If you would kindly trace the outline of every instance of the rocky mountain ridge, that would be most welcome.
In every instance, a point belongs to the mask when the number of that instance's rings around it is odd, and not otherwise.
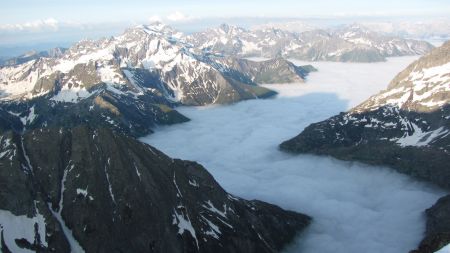
[[[157,91],[163,94],[169,100],[186,104],[202,104],[213,103],[217,100],[223,100],[231,102],[239,101],[240,96],[255,97],[249,92],[238,93],[249,85],[254,87],[255,83],[245,84],[232,79],[226,79],[220,72],[213,68],[202,60],[202,55],[198,56],[191,53],[188,45],[178,41],[180,34],[170,27],[159,23],[151,26],[139,26],[129,29],[120,36],[102,39],[97,41],[82,41],[70,48],[58,59],[40,58],[21,65],[2,68],[0,72],[1,88],[7,99],[24,98],[28,99],[47,94],[51,91],[59,89],[65,91],[54,100],[66,102],[75,102],[91,95],[89,89],[101,83],[106,84],[112,89],[121,90],[138,95],[152,90],[138,84],[160,82]],[[147,75],[140,73],[145,71]]]
[[[22,63],[0,68],[0,136],[0,252],[258,252],[279,252],[309,225],[310,217],[255,200],[243,200],[224,191],[206,170],[198,163],[170,158],[154,148],[140,142],[134,138],[150,133],[155,125],[181,123],[190,120],[172,108],[181,105],[198,105],[236,102],[245,99],[269,97],[276,92],[258,86],[256,82],[301,82],[309,70],[298,67],[280,58],[259,63],[235,58],[212,57],[205,54],[193,54],[189,45],[179,41],[180,33],[162,24],[133,27],[120,36],[94,41],[81,41],[57,57],[40,57]],[[266,79],[267,75],[277,74],[273,79]]]
[[[286,31],[274,28],[265,28],[254,30],[249,30],[224,24],[219,27],[187,36],[184,40],[198,48],[206,52],[218,54],[245,57],[263,57],[272,58],[276,57],[293,58],[301,60],[316,61],[370,62],[383,61],[386,57],[424,54],[430,51],[434,46],[426,42],[383,35],[369,30],[355,24],[335,30],[326,30],[316,29],[298,33]]]
[[[264,98],[272,96],[277,93],[256,84],[259,83],[276,83],[303,82],[311,68],[298,67],[283,59],[276,59],[258,62],[229,57],[217,57],[206,54],[195,54],[191,45],[180,40],[182,34],[160,22],[152,25],[141,25],[129,29],[119,36],[93,41],[82,41],[76,44],[57,57],[42,57],[19,64],[0,68],[0,101],[0,116],[4,122],[14,121],[14,124],[0,124],[0,129],[30,129],[51,126],[71,127],[82,122],[107,126],[135,136],[140,136],[150,133],[153,126],[159,124],[171,124],[189,120],[173,109],[179,105],[199,105],[232,103],[247,99]]]
[[[106,128],[96,128],[80,125],[71,129],[59,128],[38,129],[20,134],[8,132],[0,136],[0,216],[1,252],[200,252],[278,252],[309,224],[310,220],[308,216],[288,211],[260,201],[248,201],[229,194],[223,190],[206,170],[197,163],[170,158],[154,148]]]
[[[12,66],[22,64],[32,60],[35,60],[41,58],[57,58],[62,56],[67,49],[65,48],[58,47],[47,50],[38,52],[34,50],[28,52],[19,56],[10,58],[4,60],[0,60],[0,66]]]

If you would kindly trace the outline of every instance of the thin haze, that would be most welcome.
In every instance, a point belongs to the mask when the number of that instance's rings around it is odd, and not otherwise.
[[[30,50],[44,50],[54,47],[67,47],[82,39],[96,39],[120,34],[127,28],[134,25],[159,21],[166,23],[185,33],[191,33],[224,23],[240,26],[246,28],[270,22],[282,22],[296,20],[301,20],[319,27],[368,21],[428,21],[441,18],[447,18],[450,13],[450,0],[404,0],[390,1],[386,0],[374,1],[346,0],[339,1],[331,0],[302,1],[296,0],[281,0],[277,1],[261,0],[249,0],[245,1],[235,0],[224,1],[190,0],[161,1],[147,0],[132,0],[128,1],[106,0],[93,1],[83,0],[76,1],[62,0],[16,0],[2,2],[0,10],[0,58],[16,56]]]
[[[43,19],[51,17],[61,21],[86,22],[100,22],[135,19],[145,19],[153,15],[167,16],[177,11],[193,17],[199,18],[223,16],[223,17],[250,16],[295,17],[314,16],[351,15],[444,15],[450,12],[450,2],[445,0],[401,0],[393,1],[383,0],[377,1],[343,0],[339,1],[331,0],[302,1],[296,0],[281,0],[277,1],[259,0],[252,0],[242,1],[238,0],[220,1],[212,1],[208,0],[192,1],[181,0],[163,1],[140,0],[130,1],[103,0],[95,1],[81,0],[77,1],[59,0],[43,0],[39,1],[29,0],[18,0],[14,1],[3,1],[0,16],[0,24],[22,23],[37,19]]]
[[[352,162],[344,162],[326,157],[303,155],[293,156],[279,151],[277,147],[282,141],[294,136],[311,123],[323,120],[360,102],[377,91],[384,88],[392,77],[415,58],[411,57],[391,59],[387,62],[378,64],[313,63],[320,71],[312,74],[306,84],[271,85],[281,93],[277,99],[255,100],[247,101],[228,106],[216,106],[192,108],[181,108],[181,112],[191,118],[191,122],[159,129],[153,134],[141,140],[155,146],[171,156],[197,161],[206,167],[226,190],[243,198],[264,200],[286,208],[311,215],[315,220],[308,230],[288,252],[325,253],[345,253],[349,252],[384,253],[406,252],[415,248],[422,237],[425,227],[423,211],[430,206],[442,195],[440,191],[386,168],[370,166]]]

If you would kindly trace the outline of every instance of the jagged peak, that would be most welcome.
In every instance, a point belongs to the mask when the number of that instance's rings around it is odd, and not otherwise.
[[[217,29],[218,31],[222,31],[223,33],[228,34],[234,35],[239,33],[242,32],[247,31],[243,28],[238,26],[232,25],[230,25],[226,23],[222,23]]]
[[[373,31],[361,24],[356,22],[351,24],[342,26],[336,30],[339,32],[351,32],[360,34],[363,33],[365,34],[374,33]]]
[[[450,43],[431,50],[431,52],[412,63],[404,70],[397,75],[390,83],[387,89],[373,96],[352,110],[355,112],[359,112],[378,109],[383,106],[390,105],[394,105],[404,110],[420,112],[428,112],[436,110],[450,103],[450,79],[448,73],[450,73]]]
[[[158,21],[148,24],[141,24],[127,29],[123,34],[125,36],[132,34],[139,33],[144,33],[148,35],[156,36],[169,37],[173,37],[178,38],[182,36],[182,33],[179,32],[172,27],[164,23]]]
[[[135,29],[139,29],[148,30],[154,32],[163,32],[169,30],[173,31],[172,27],[169,26],[161,22],[157,21],[149,24],[142,24],[135,26]]]

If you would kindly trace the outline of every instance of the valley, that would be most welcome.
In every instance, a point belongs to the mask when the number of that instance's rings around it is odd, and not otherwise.
[[[395,75],[418,57],[389,58],[386,63],[335,63],[329,62],[311,63],[319,70],[308,75],[306,83],[296,84],[278,84],[265,86],[278,92],[277,98],[245,101],[227,106],[179,107],[178,111],[190,118],[190,122],[178,125],[157,128],[154,134],[139,139],[158,148],[170,156],[197,161],[206,167],[227,191],[247,199],[259,199],[273,203],[285,208],[312,215],[313,224],[287,252],[407,252],[416,247],[425,230],[424,211],[446,192],[429,184],[420,182],[385,167],[370,166],[355,162],[346,162],[323,156],[303,155],[296,156],[279,151],[278,146],[280,142],[295,135],[298,131],[312,123],[323,120],[337,113],[350,109],[384,88]],[[296,62],[303,65],[309,62]]]
[[[0,253],[346,253],[450,253],[450,40],[450,4],[437,1],[327,1],[235,1],[127,1],[24,1],[0,3]]]

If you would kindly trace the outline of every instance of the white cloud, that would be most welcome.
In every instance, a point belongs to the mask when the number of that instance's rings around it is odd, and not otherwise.
[[[148,21],[151,23],[157,22],[161,22],[163,21],[161,17],[157,15],[155,15],[150,17],[149,16]]]
[[[186,15],[183,13],[179,11],[175,11],[167,16],[166,19],[173,22],[182,22],[192,20],[193,18],[192,16]]]
[[[59,21],[53,18],[48,18],[46,19],[42,19],[24,23],[16,24],[0,24],[0,30],[7,31],[32,31],[53,30],[58,30],[60,25]]]
[[[293,246],[290,252],[303,252],[340,253],[355,252],[376,253],[381,252],[388,253],[407,252],[417,246],[425,229],[424,210],[432,205],[442,193],[434,191],[426,185],[386,168],[365,165],[358,163],[338,161],[330,158],[307,155],[289,155],[278,150],[278,144],[294,136],[311,123],[323,120],[358,103],[385,87],[394,76],[411,62],[414,58],[396,58],[380,64],[332,63],[312,63],[320,70],[310,75],[306,84],[278,85],[279,97],[274,99],[250,100],[227,106],[187,107],[179,108],[180,112],[191,118],[190,122],[158,129],[155,133],[140,140],[155,146],[172,157],[199,161],[225,189],[236,195],[249,199],[258,199],[274,203],[288,209],[312,215],[314,219],[312,225],[303,235],[299,244]],[[373,73],[381,73],[374,80]]]

